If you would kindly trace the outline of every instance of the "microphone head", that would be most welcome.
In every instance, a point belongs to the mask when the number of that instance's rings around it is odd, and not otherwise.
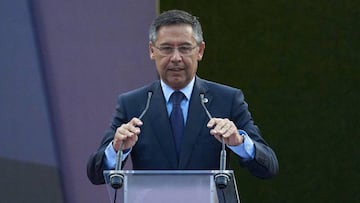
[[[203,98],[203,102],[206,103],[208,102],[208,98]]]
[[[117,189],[121,188],[123,184],[123,182],[124,176],[122,174],[118,173],[113,173],[115,174],[111,174],[110,177],[110,183],[112,187],[112,188]]]
[[[230,176],[228,174],[224,173],[218,173],[220,174],[216,174],[215,177],[215,183],[217,187],[217,188],[221,189],[225,189],[227,187],[228,183],[230,180]]]
[[[205,104],[206,103],[209,101],[206,97],[205,99],[205,94],[204,93],[200,93],[201,102]]]

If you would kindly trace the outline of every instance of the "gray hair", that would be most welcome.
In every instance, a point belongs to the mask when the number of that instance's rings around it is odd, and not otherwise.
[[[204,41],[203,40],[203,35],[201,25],[196,16],[191,15],[191,14],[181,10],[171,10],[164,12],[161,14],[156,18],[155,19],[151,25],[149,32],[149,40],[154,44],[155,44],[158,30],[163,26],[174,25],[179,25],[183,24],[190,25],[192,28],[194,33],[194,37],[198,45],[199,44]]]

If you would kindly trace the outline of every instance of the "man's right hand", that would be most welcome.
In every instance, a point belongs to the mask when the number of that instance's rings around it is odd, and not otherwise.
[[[142,121],[139,119],[134,117],[129,122],[118,127],[115,133],[113,143],[113,147],[116,152],[118,151],[120,147],[122,142],[124,142],[123,146],[121,150],[124,150],[132,148],[138,140],[138,136],[141,132],[139,127],[143,125]]]

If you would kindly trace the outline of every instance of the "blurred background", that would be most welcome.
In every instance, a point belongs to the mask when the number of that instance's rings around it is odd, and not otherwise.
[[[1,0],[0,8],[0,202],[109,202],[105,186],[94,186],[86,178],[86,163],[89,155],[96,150],[111,119],[117,95],[157,79],[155,67],[148,54],[148,29],[152,20],[159,12],[171,9],[183,9],[199,17],[203,27],[206,46],[205,55],[197,73],[200,77],[240,88],[244,93],[255,122],[260,126],[263,136],[276,152],[279,160],[280,174],[272,180],[258,180],[232,162],[235,171],[242,202],[360,202],[359,186],[360,152],[357,146],[360,142],[360,97],[359,92],[360,70],[360,2],[355,0],[333,1],[267,1],[263,0],[253,1],[226,0],[217,2],[181,0],[137,0],[108,0],[99,2],[94,0],[55,1],[43,0]]]

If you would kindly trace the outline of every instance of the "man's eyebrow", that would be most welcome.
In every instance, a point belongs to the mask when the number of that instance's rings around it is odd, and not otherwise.
[[[193,45],[189,42],[182,42],[184,43],[179,43],[178,46],[191,46]],[[174,47],[174,45],[170,43],[165,42],[158,45],[161,46],[170,46]]]
[[[192,46],[192,44],[187,42],[179,44],[179,46]]]
[[[160,46],[172,46],[172,44],[168,43],[164,42],[166,43],[162,43],[158,45]]]

